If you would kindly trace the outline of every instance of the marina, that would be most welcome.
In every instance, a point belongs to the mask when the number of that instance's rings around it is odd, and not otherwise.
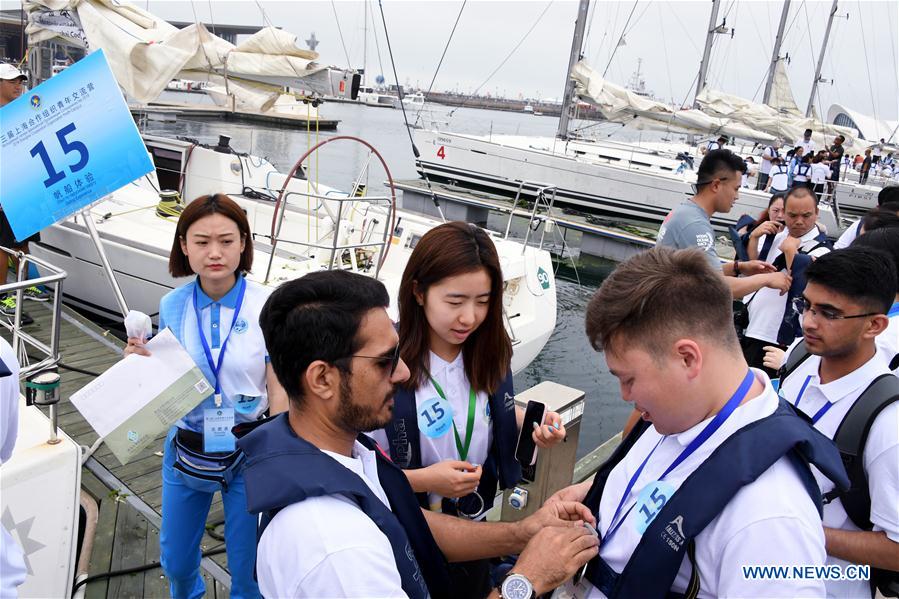
[[[164,451],[183,451],[181,431],[166,445],[166,430],[143,439],[143,423],[128,422],[127,440],[144,448],[124,461],[118,439],[127,428],[106,429],[95,413],[87,417],[76,405],[80,391],[103,388],[97,382],[134,351],[135,344],[126,331],[128,310],[138,310],[157,341],[166,325],[180,331],[175,340],[186,356],[196,361],[196,351],[181,333],[182,322],[164,315],[163,299],[177,296],[186,282],[170,264],[170,252],[178,253],[179,241],[185,263],[197,255],[188,252],[191,227],[224,213],[213,212],[179,230],[181,217],[193,202],[232,202],[240,217],[227,216],[241,239],[239,251],[229,250],[242,261],[247,243],[255,254],[254,268],[242,277],[234,270],[233,290],[239,290],[235,305],[227,305],[232,293],[207,296],[209,282],[218,279],[191,263],[188,272],[197,274],[192,297],[194,311],[185,319],[197,325],[212,378],[199,361],[193,367],[201,375],[194,392],[206,394],[199,432],[186,424],[199,405],[167,421],[175,430],[192,432],[203,443],[214,435],[207,428],[212,406],[220,412],[224,384],[218,379],[228,338],[236,330],[247,287],[268,294],[307,275],[345,274],[379,280],[390,301],[385,312],[394,323],[400,320],[402,293],[413,294],[423,312],[429,291],[408,291],[407,270],[415,262],[416,248],[452,220],[481,226],[500,267],[494,275],[482,261],[478,274],[487,273],[492,289],[500,289],[498,330],[509,340],[508,382],[515,387],[510,396],[508,386],[479,398],[490,432],[487,458],[476,459],[468,453],[476,398],[474,376],[466,369],[463,380],[470,395],[468,429],[464,452],[457,429],[452,457],[473,464],[473,471],[491,465],[500,481],[492,508],[478,486],[454,499],[447,493],[433,501],[434,488],[425,488],[417,500],[435,510],[468,517],[460,498],[478,497],[484,510],[472,513],[472,518],[513,523],[533,515],[549,496],[572,483],[590,486],[593,476],[628,435],[621,426],[637,417],[638,434],[647,429],[664,441],[668,434],[657,433],[647,405],[630,404],[636,396],[621,376],[621,356],[596,351],[595,332],[588,341],[591,300],[617,266],[655,247],[660,228],[677,206],[699,195],[709,182],[698,179],[698,167],[720,133],[745,166],[751,165],[731,211],[710,214],[709,243],[726,271],[732,263],[738,277],[736,226],[741,217],[768,214],[770,191],[754,189],[762,173],[755,164],[776,142],[785,141],[782,155],[800,137],[805,126],[814,127],[814,142],[826,149],[834,135],[847,136],[847,155],[872,148],[871,130],[888,138],[880,147],[885,159],[898,152],[896,115],[879,113],[867,120],[835,103],[826,120],[820,118],[822,69],[833,19],[841,19],[834,1],[820,49],[808,110],[800,111],[793,98],[782,44],[791,3],[785,1],[770,65],[753,99],[745,99],[722,91],[726,61],[715,62],[713,54],[722,52],[719,42],[725,34],[734,37],[732,7],[714,0],[708,27],[694,37],[705,44],[698,76],[690,86],[693,104],[658,98],[646,89],[646,61],[637,58],[637,70],[627,86],[614,84],[615,72],[594,70],[587,62],[591,17],[608,8],[580,1],[565,79],[564,101],[538,100],[540,94],[519,95],[518,100],[480,93],[486,80],[472,94],[431,89],[407,83],[405,93],[394,95],[401,81],[373,75],[387,63],[397,73],[382,6],[384,48],[378,47],[378,68],[368,52],[370,27],[375,30],[375,6],[364,5],[363,61],[354,67],[342,36],[345,64],[331,46],[328,58],[320,61],[314,31],[308,40],[271,19],[261,5],[263,27],[215,25],[209,4],[209,23],[201,23],[197,17],[176,23],[149,13],[151,6],[109,5],[99,0],[85,0],[79,8],[74,2],[67,9],[82,16],[65,26],[78,25],[78,36],[93,37],[96,45],[85,56],[96,63],[101,58],[118,84],[114,96],[123,96],[134,122],[120,128],[140,140],[121,159],[121,170],[146,162],[145,174],[75,209],[57,213],[40,230],[41,238],[30,242],[27,254],[9,250],[19,270],[0,290],[0,300],[16,298],[1,318],[0,335],[18,352],[23,390],[16,452],[3,464],[3,526],[24,549],[28,574],[19,597],[161,597],[173,595],[177,582],[163,571],[163,486],[163,476],[173,468],[163,464]],[[882,190],[899,183],[899,177],[878,167],[869,180],[850,168],[823,195],[814,213],[828,245],[876,206]],[[224,482],[214,494],[200,534],[200,584],[208,598],[229,598],[234,585],[226,556],[225,530],[226,510],[224,496],[230,480]],[[34,28],[42,37],[29,48],[32,75],[43,73],[51,84],[76,77],[82,53],[73,52],[66,61],[54,56],[67,44],[59,34],[57,21],[69,15],[37,16],[54,7],[46,0],[25,0],[22,15],[22,40],[28,12],[34,12]],[[500,404],[516,419],[516,409],[527,423],[533,402],[543,407],[540,419],[534,420],[535,444],[542,425],[557,433],[563,424],[566,429],[528,464],[516,451],[513,460],[522,477],[511,485],[503,483],[504,465],[492,448],[502,434]],[[233,403],[246,400],[263,401],[259,419],[283,397],[293,419],[300,403],[288,400],[268,346],[274,330],[265,328],[265,315],[254,314],[249,325],[242,321],[240,334],[250,327],[259,338],[260,356],[265,356],[261,392],[253,388],[233,393]],[[336,354],[335,366],[342,358],[370,360],[393,380],[399,362],[400,344],[386,353],[367,353],[357,348]],[[626,35],[636,36],[630,13],[615,47],[619,15],[604,25],[611,47],[605,51],[610,66]],[[56,175],[48,153],[31,150],[31,157],[41,156],[46,189],[85,165],[69,164]],[[405,421],[400,420],[401,441],[389,436],[372,463],[385,459],[406,467],[394,452],[405,438]],[[432,416],[418,413],[416,390],[411,391],[415,435],[431,436]],[[251,449],[261,436],[254,431],[247,437],[252,443],[239,442],[238,473],[251,465],[242,463],[244,450],[256,469],[261,462]],[[395,490],[384,486],[378,496],[374,486],[364,492],[379,498],[400,521],[403,507],[392,503]],[[40,302],[26,301],[29,272],[48,293]],[[289,505],[262,509],[264,516],[258,521],[260,553],[263,529],[279,512],[295,506]],[[233,311],[230,330],[219,347],[219,307]],[[52,92],[24,92],[39,115],[42,102],[54,105]],[[447,402],[442,387],[450,388],[444,379],[438,380],[425,368],[432,392]],[[274,497],[294,484],[282,466],[283,480],[264,493]],[[583,580],[593,597],[609,595],[610,587],[599,587],[595,577]],[[62,132],[55,135],[68,159],[76,146]],[[56,468],[72,480],[40,478],[44,468]],[[235,418],[231,390],[225,390],[226,412],[230,410],[229,437]],[[404,549],[414,565],[420,541],[414,537]],[[452,329],[471,360],[465,340],[480,324],[467,331]],[[615,512],[616,527],[599,532],[608,543],[624,518]],[[5,164],[14,137],[3,130]],[[403,578],[403,593],[411,595],[401,562],[392,562]],[[157,418],[173,415],[172,402],[154,412]],[[800,293],[799,297],[816,319],[821,311]],[[15,211],[6,207],[9,193],[3,192],[4,210],[20,227]],[[638,532],[641,536],[665,504],[666,498]],[[545,10],[501,65],[511,57],[544,15]],[[451,409],[442,426],[460,426]],[[210,342],[206,340],[201,310],[207,310]],[[657,10],[662,24],[662,6],[650,2],[642,11]],[[623,502],[643,469],[640,465],[623,496]],[[201,444],[194,457],[217,454]],[[659,491],[668,472],[659,468],[657,483]],[[739,390],[752,378],[754,384],[768,379],[745,376]],[[243,492],[249,505],[259,505],[259,499]],[[443,418],[437,396],[432,415]],[[6,184],[13,179],[8,165],[2,172]],[[0,48],[10,53],[7,37],[0,37]],[[215,344],[219,366],[215,366],[209,343]],[[285,331],[300,321],[284,318]],[[13,20],[6,10],[2,12],[4,27]],[[341,18],[332,2],[333,16],[339,29]],[[86,137],[93,161],[99,153]],[[268,574],[254,568],[261,585]],[[430,87],[434,86],[443,61],[442,55]],[[236,422],[253,422],[240,411]],[[378,385],[371,384],[363,391],[374,395]],[[427,355],[444,357],[424,344]],[[399,386],[391,385],[391,397],[400,395]],[[247,222],[247,237],[242,236],[241,219]],[[355,325],[358,331],[369,325],[367,319]],[[133,394],[146,393],[136,381]],[[82,87],[81,102],[92,100]],[[408,488],[420,490],[410,475]],[[418,467],[430,468],[420,454]],[[443,54],[452,46],[454,27]],[[471,233],[476,250],[482,241]],[[703,530],[690,531],[690,542]],[[275,426],[266,425],[256,430],[273,431]],[[318,331],[304,330],[312,340]],[[81,192],[66,190],[71,199]],[[644,466],[656,450],[652,449],[643,462]],[[836,319],[868,317],[870,313]],[[599,504],[589,509],[599,516]],[[293,435],[308,443],[294,428]],[[225,266],[215,263],[210,272]],[[764,394],[771,384],[762,382]],[[187,84],[192,78],[203,85]],[[762,102],[756,97],[763,86]],[[812,46],[811,28],[806,33]]]

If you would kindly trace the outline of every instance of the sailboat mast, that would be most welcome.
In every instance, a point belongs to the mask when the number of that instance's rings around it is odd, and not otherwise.
[[[716,29],[717,18],[720,5],[720,0],[712,0],[712,6],[704,49],[699,72],[695,97],[693,107],[699,109],[698,99],[706,84],[706,78],[709,66],[711,49]]]
[[[364,17],[363,21],[364,25],[363,50],[363,61],[362,82],[363,86],[367,81],[367,45],[368,23],[368,0],[364,0]]]
[[[789,10],[791,0],[785,0],[782,11],[778,30],[774,45],[771,63],[769,67],[769,71],[762,102],[765,104],[769,103],[771,96],[777,63],[780,59],[780,51]]]
[[[574,95],[575,82],[571,75],[574,66],[580,60],[589,6],[589,0],[580,0],[577,19],[575,25],[568,67],[566,73],[566,81],[562,100],[562,104],[557,135],[562,139],[567,139],[571,107]]]
[[[805,115],[807,118],[811,116],[813,109],[814,102],[816,98],[818,84],[821,76],[821,72],[824,58],[834,17],[837,11],[838,5],[838,0],[834,0],[832,6],[826,28],[818,60],[811,91]]]

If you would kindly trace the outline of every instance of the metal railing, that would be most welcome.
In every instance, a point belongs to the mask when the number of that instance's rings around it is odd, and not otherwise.
[[[22,378],[39,371],[57,367],[59,360],[59,344],[63,281],[67,275],[65,271],[29,254],[1,246],[0,249],[18,260],[17,282],[0,285],[0,295],[15,293],[16,301],[16,309],[12,324],[4,319],[0,319],[0,324],[12,332],[12,346],[21,364],[20,373]],[[29,333],[22,330],[22,308],[24,297],[24,290],[32,286],[44,286],[52,288],[51,328],[49,344],[42,342]],[[29,264],[35,264],[51,274],[32,279],[26,279]],[[27,347],[32,347],[45,357],[35,364],[28,364]]]
[[[547,228],[554,220],[552,212],[555,205],[557,186],[533,181],[521,180],[512,205],[503,238],[508,240],[515,211],[526,184],[535,189],[535,198],[529,218],[527,229],[523,242],[522,253],[524,253],[529,244],[531,232],[536,231],[540,224],[544,225],[538,248],[543,248]],[[538,215],[538,211],[542,206],[545,210],[545,215]]]

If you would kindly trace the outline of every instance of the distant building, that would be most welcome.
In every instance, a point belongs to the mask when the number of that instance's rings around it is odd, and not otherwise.
[[[879,119],[873,117],[838,104],[833,104],[828,111],[826,121],[835,125],[847,127],[857,130],[860,138],[869,141],[876,141],[882,138],[889,140],[896,132],[899,121],[890,121]],[[899,138],[899,134],[892,139],[894,143]]]

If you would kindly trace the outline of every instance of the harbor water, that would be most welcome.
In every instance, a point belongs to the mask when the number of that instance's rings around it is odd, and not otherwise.
[[[515,378],[516,389],[523,390],[546,379],[582,390],[586,393],[587,406],[581,428],[578,457],[582,456],[619,431],[631,408],[620,400],[617,381],[609,372],[603,357],[591,348],[584,333],[584,309],[603,278],[614,265],[595,263],[577,265],[577,272],[569,262],[557,273],[558,295],[557,325],[548,343],[535,361]],[[411,144],[403,123],[401,110],[348,104],[330,103],[319,107],[321,117],[341,120],[336,132],[320,132],[264,126],[256,124],[178,119],[174,122],[149,121],[141,125],[144,133],[193,138],[202,143],[215,145],[220,135],[229,135],[233,150],[265,157],[285,173],[312,145],[329,137],[352,136],[367,140],[383,156],[394,179],[417,178]],[[419,122],[458,132],[482,135],[509,135],[554,136],[558,123],[556,118],[528,114],[435,106],[424,109]],[[330,186],[348,190],[368,159],[368,151],[361,144],[336,140],[314,155],[307,166],[310,177]],[[366,182],[371,194],[380,194],[386,175],[380,167],[371,166]],[[501,231],[505,225],[505,217],[494,213],[487,222],[490,228]],[[414,111],[406,111],[409,122],[414,124],[417,115]],[[166,92],[170,99],[186,100],[172,96],[185,96]],[[627,139],[636,140],[638,133],[632,133]]]

